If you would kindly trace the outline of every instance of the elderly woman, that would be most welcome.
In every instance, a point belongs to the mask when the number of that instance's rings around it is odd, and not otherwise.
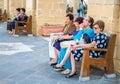
[[[103,32],[104,28],[104,26],[105,26],[103,21],[102,20],[98,20],[94,25],[94,33],[96,34],[92,42],[87,44],[72,45],[71,46],[68,51],[64,57],[64,58],[59,65],[55,66],[58,68],[58,67],[61,68],[63,66],[65,62],[68,58],[70,55],[71,60],[72,70],[70,74],[66,75],[66,78],[69,78],[75,75],[76,75],[76,71],[75,60],[78,61],[80,60],[83,54],[84,50],[83,48],[93,48],[91,47],[98,48],[105,48],[107,45],[107,35]],[[91,51],[90,54],[91,57],[96,58],[100,56],[100,52],[96,51]]]
[[[79,42],[82,43],[82,39],[81,41],[80,39],[82,38],[85,42],[86,43],[90,43],[92,40],[93,39],[95,35],[93,29],[93,25],[94,19],[91,17],[90,16],[86,17],[83,21],[82,26],[82,29],[81,27],[79,31],[75,36],[74,34],[73,40],[75,40],[73,41],[79,40]],[[65,70],[60,73],[65,74],[66,74],[70,73],[71,67],[70,58],[68,58],[65,63],[64,66]],[[56,63],[60,64],[64,57],[66,52],[67,52],[68,47],[66,48],[61,48],[60,53],[58,60],[58,62]],[[85,36],[84,39],[83,39],[82,36],[83,38],[83,35],[87,35],[88,39],[90,39],[91,41],[89,42],[86,40],[85,40]],[[56,71],[60,71],[64,69],[55,68]],[[73,42],[71,42],[72,44],[73,44]],[[76,43],[74,42],[74,43],[74,44]]]
[[[74,20],[74,16],[72,14],[68,14],[66,15],[66,24],[62,32],[64,34],[62,36],[68,36],[68,34],[70,34],[77,29],[76,28],[73,21]],[[56,42],[54,43],[54,51],[53,52],[55,51],[55,58],[52,59],[49,63],[50,65],[53,65],[57,63],[58,55],[59,54],[59,51],[61,47],[60,47],[60,42],[62,41],[60,39],[61,39],[61,36],[59,36],[53,40],[56,40]],[[49,44],[49,53],[53,53],[51,51],[53,49],[53,47],[51,47],[51,45]],[[52,57],[52,56],[49,56]],[[51,42],[50,42],[51,43]],[[51,54],[50,54],[51,55]]]

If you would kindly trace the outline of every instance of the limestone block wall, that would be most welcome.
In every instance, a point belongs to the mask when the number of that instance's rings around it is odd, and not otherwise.
[[[4,10],[2,9],[4,9],[4,3],[3,5],[4,1],[5,0],[0,0],[0,9]]]
[[[120,11],[119,13],[120,9],[120,0],[88,0],[88,15],[92,16],[93,18],[94,16],[95,21],[99,19],[103,20],[104,21],[106,26],[105,29],[105,33],[106,31],[109,35],[112,31],[113,32],[117,34],[117,39],[115,52],[114,59],[115,70],[116,72],[120,72],[120,51],[119,53],[120,49]]]
[[[115,63],[115,67],[116,71],[120,73],[120,8],[119,10],[119,20],[118,24],[119,22],[119,27],[117,33],[117,44],[118,42],[117,46],[116,51],[117,54],[115,58],[114,57]]]
[[[32,32],[35,36],[36,34],[36,30],[37,29],[36,25],[37,27],[36,22],[36,18],[37,20],[36,15],[36,0],[26,0],[26,14],[29,15],[27,16],[32,15]]]
[[[44,23],[53,24],[64,24],[65,22],[65,16],[66,14],[65,9],[65,5],[66,1],[64,0],[37,0],[37,4],[36,11],[37,15],[36,13],[37,23],[36,21],[37,27],[37,35],[40,35],[41,34],[41,30],[40,26],[46,24]]]
[[[9,0],[9,5],[8,3],[9,9],[9,13],[10,17],[15,14],[16,14],[16,8],[20,7],[21,8],[25,8],[26,4],[26,0]]]

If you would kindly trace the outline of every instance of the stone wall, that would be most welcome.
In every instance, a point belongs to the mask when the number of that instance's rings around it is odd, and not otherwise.
[[[116,54],[117,52],[116,57],[114,57],[115,61],[114,59],[115,63],[115,67],[116,71],[120,73],[120,8],[119,11],[119,19],[118,24],[115,25],[118,25],[119,23],[119,27],[116,29],[118,29],[117,32],[117,43]],[[119,3],[120,3],[120,2],[119,1]],[[120,6],[120,5],[119,4],[119,6]],[[116,23],[117,23],[117,22],[116,21]]]
[[[0,0],[0,8],[3,9],[4,9],[4,3],[3,5],[4,1],[5,0]]]
[[[9,10],[8,8],[9,12],[10,18],[11,16],[16,14],[16,8],[25,8],[26,1],[25,3],[25,1],[27,0],[9,0],[8,4],[9,8]]]
[[[37,15],[36,13],[37,23],[36,22],[37,26],[37,35],[40,35],[41,33],[41,27],[39,26],[46,24],[44,23],[53,24],[64,24],[65,20],[65,14],[66,16],[65,11],[65,5],[66,1],[64,0],[51,0],[53,1],[49,0],[37,0],[37,7],[36,11]]]
[[[120,51],[119,53],[120,49],[120,25],[119,27],[120,23],[119,25],[120,21],[119,23],[120,19],[120,13],[119,15],[120,11],[119,13],[120,9],[120,0],[88,0],[88,15],[92,16],[93,18],[94,16],[95,21],[99,19],[103,20],[105,23],[106,24],[105,31],[106,32],[109,34],[112,32],[116,33],[117,35],[117,39],[115,53],[114,58],[115,70],[116,72],[120,72]]]
[[[36,0],[26,0],[26,11],[27,9],[26,14],[28,15],[32,15],[32,31],[33,35],[36,35],[37,26],[36,22],[37,23],[36,19],[37,21],[36,14]]]

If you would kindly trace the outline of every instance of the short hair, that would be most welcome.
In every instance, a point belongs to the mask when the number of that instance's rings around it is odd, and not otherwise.
[[[94,19],[90,16],[88,16],[89,20],[88,22],[90,23],[90,27],[93,28]]]
[[[22,11],[25,12],[26,12],[26,9],[25,8],[21,8]]]
[[[20,12],[20,8],[16,8],[17,11]]]
[[[81,0],[82,3],[84,0]]]
[[[78,22],[79,24],[83,23],[84,18],[82,17],[77,17],[75,20],[75,22]]]
[[[101,32],[102,30],[103,32],[105,25],[104,21],[100,20],[99,20],[95,22],[94,25],[98,25],[101,30],[102,28]]]
[[[73,14],[68,14],[65,16],[70,18],[69,19],[73,21],[74,19],[74,18]]]

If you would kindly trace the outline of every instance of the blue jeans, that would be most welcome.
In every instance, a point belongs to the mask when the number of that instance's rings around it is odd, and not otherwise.
[[[13,28],[14,30],[15,26],[15,21],[11,22],[10,23],[10,30],[11,32]]]
[[[15,29],[15,21],[11,21],[13,22],[10,22],[10,31],[12,31],[12,29]],[[24,26],[24,24],[22,23],[18,23],[18,26]]]
[[[85,17],[84,13],[84,9],[80,9],[80,12],[78,14],[78,18],[80,16],[84,18]]]
[[[58,60],[58,64],[60,64],[60,63],[63,59],[67,50],[67,48],[62,48],[61,47],[59,56]],[[65,68],[67,69],[71,69],[71,65],[70,56],[66,61],[64,65]]]

